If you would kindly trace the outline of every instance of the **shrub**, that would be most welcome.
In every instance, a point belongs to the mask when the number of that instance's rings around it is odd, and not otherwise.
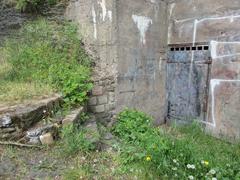
[[[125,172],[133,169],[137,172],[142,171],[142,175],[145,175],[148,180],[148,178],[183,179],[210,179],[214,178],[221,179],[238,179],[240,176],[240,157],[239,146],[226,143],[209,136],[204,133],[198,124],[194,123],[193,125],[175,129],[170,132],[178,134],[172,135],[161,128],[155,128],[151,126],[151,118],[139,111],[127,109],[119,114],[118,121],[113,130],[114,133],[123,141],[120,149],[121,155],[121,162],[125,166],[121,169]]]
[[[87,98],[87,93],[92,87],[92,83],[89,81],[91,76],[90,59],[81,46],[81,42],[77,35],[77,29],[75,25],[68,23],[59,24],[42,19],[25,25],[18,33],[18,39],[9,39],[6,43],[4,48],[7,55],[7,59],[12,67],[8,79],[27,82],[38,82],[48,84],[63,93],[65,102],[71,105],[84,102]]]

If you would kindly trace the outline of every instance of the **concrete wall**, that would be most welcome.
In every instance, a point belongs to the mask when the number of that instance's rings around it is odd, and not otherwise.
[[[211,76],[209,91],[209,99],[208,116],[206,124],[208,129],[215,134],[219,136],[223,135],[232,138],[240,138],[240,58],[239,54],[240,38],[240,0],[191,0],[177,0],[169,2],[168,14],[169,18],[168,41],[169,44],[191,43],[203,42],[210,43],[212,63],[210,78]]]
[[[166,32],[167,32],[166,17],[167,9],[166,3],[159,0],[134,0],[130,1],[124,0],[119,1],[113,0],[94,0],[90,1],[79,0],[71,2],[67,9],[66,14],[67,18],[78,22],[80,31],[86,46],[96,59],[96,65],[94,75],[95,86],[89,104],[90,109],[99,115],[99,118],[110,118],[125,107],[133,107],[144,111],[150,114],[160,122],[163,122],[165,113],[165,51],[167,43]]]
[[[163,123],[167,112],[166,93],[166,53],[168,44],[174,44],[189,43],[194,46],[197,43],[205,43],[210,45],[212,63],[210,71],[208,106],[205,107],[207,111],[207,117],[203,122],[210,131],[217,135],[223,135],[232,138],[236,138],[240,137],[240,124],[239,120],[240,114],[240,76],[240,4],[240,0],[171,0],[167,1],[159,0],[91,0],[87,1],[83,0],[76,0],[70,2],[66,12],[67,18],[79,23],[80,33],[87,47],[94,57],[96,65],[94,72],[94,79],[95,85],[89,103],[89,109],[98,114],[100,119],[105,122],[110,119],[118,112],[127,107],[134,107],[152,115],[157,121],[157,123]],[[195,62],[194,57],[195,53],[190,53],[193,57],[190,62]]]
[[[166,13],[166,3],[160,1],[133,0],[129,2],[128,0],[118,1],[117,11],[118,21],[118,36],[119,40],[118,53],[118,64],[117,109],[118,111],[126,107],[134,107],[150,114],[156,119],[158,123],[163,123],[166,109],[165,106],[165,57],[167,41],[166,34],[167,30]]]

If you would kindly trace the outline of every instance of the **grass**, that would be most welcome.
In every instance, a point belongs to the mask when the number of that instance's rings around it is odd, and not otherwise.
[[[56,92],[52,87],[47,84],[43,84],[31,82],[18,81],[14,81],[7,78],[7,77],[11,70],[11,66],[5,59],[3,50],[0,49],[0,106],[3,105],[12,105],[32,100],[37,100],[42,98],[46,96],[50,96]]]
[[[240,179],[240,144],[231,144],[222,140],[217,139],[205,133],[199,124],[195,123],[189,126],[170,128],[158,128],[152,127],[150,117],[139,111],[126,109],[118,117],[118,122],[112,131],[120,138],[123,145],[120,146],[120,160],[122,164],[122,170],[126,173],[133,171],[138,174],[140,169],[143,176],[147,178],[162,179],[210,179],[214,178],[221,179]]]
[[[77,27],[73,24],[65,22],[59,23],[53,21],[49,21],[45,19],[40,19],[26,24],[17,32],[19,39],[11,38],[7,39],[0,51],[0,62],[1,66],[0,71],[0,104],[12,104],[49,95],[53,94],[55,92],[62,94],[66,106],[74,106],[84,104],[88,97],[86,96],[92,87],[92,83],[90,82],[91,70],[91,64],[90,59],[82,46],[82,44],[77,34]]]
[[[189,175],[193,175],[195,179],[211,179],[216,176],[219,179],[240,179],[236,176],[239,165],[239,160],[240,154],[239,145],[235,144],[230,144],[205,134],[199,127],[193,125],[185,127],[171,127],[163,126],[157,129],[160,131],[161,136],[164,140],[168,139],[176,144],[167,150],[172,154],[163,156],[159,153],[158,156],[166,158],[158,159],[159,163],[164,161],[168,171],[163,174],[159,173],[165,169],[154,168],[154,156],[151,156],[151,160],[147,161],[145,157],[141,158],[140,161],[129,162],[125,163],[126,158],[123,154],[122,149],[130,151],[130,145],[121,141],[113,145],[113,151],[99,151],[95,150],[91,151],[86,151],[81,148],[74,152],[71,156],[67,156],[62,153],[65,148],[62,143],[58,143],[51,147],[46,147],[40,150],[32,149],[21,149],[13,147],[0,147],[0,163],[0,170],[3,163],[9,165],[7,166],[16,168],[11,170],[6,171],[5,177],[12,178],[25,179],[31,177],[37,179],[53,179],[57,177],[60,179],[68,180],[89,179],[141,179],[189,179]],[[181,156],[186,157],[187,153],[186,150],[190,150],[195,158],[209,162],[203,165],[205,169],[203,169],[196,162],[191,162],[187,159],[181,158]],[[193,173],[209,172],[213,169],[216,173],[213,175],[202,178],[198,178]],[[196,169],[187,169],[188,164],[194,165]],[[169,164],[166,162],[169,155],[171,157]],[[184,176],[180,176],[182,170],[186,173]],[[231,177],[230,176],[231,173],[236,175]],[[16,175],[11,172],[16,171]],[[185,168],[182,167],[183,164]]]

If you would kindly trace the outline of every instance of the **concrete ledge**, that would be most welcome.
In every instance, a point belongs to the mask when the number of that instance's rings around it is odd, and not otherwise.
[[[60,107],[61,103],[62,103],[62,99],[60,95],[57,94],[53,97],[48,98],[29,104],[23,104],[21,105],[2,108],[0,110],[0,139],[16,139],[22,136],[22,133],[29,128],[46,117]],[[11,131],[8,131],[9,127]],[[12,131],[14,129],[16,131]]]

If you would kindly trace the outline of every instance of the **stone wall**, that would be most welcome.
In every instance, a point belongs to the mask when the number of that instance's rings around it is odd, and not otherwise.
[[[30,19],[30,16],[26,14],[22,14],[22,13],[16,11],[14,8],[7,6],[1,2],[0,3],[0,45],[3,43],[4,39],[10,35],[13,35],[13,30],[20,28],[23,23]]]
[[[209,92],[208,115],[205,122],[203,122],[209,130],[218,136],[227,136],[234,139],[240,137],[240,80],[240,58],[239,54],[240,52],[239,48],[240,42],[240,1],[236,0],[217,0],[176,0],[169,3],[168,14],[169,19],[168,42],[170,44],[190,43],[194,45],[200,42],[204,42],[210,45],[211,56],[212,62],[210,75]]]
[[[154,116],[161,124],[164,120],[165,106],[165,60],[165,52],[167,40],[165,33],[167,32],[166,17],[166,3],[161,1],[139,0],[130,1],[102,0],[93,0],[87,2],[83,0],[71,1],[66,11],[66,17],[78,23],[80,34],[83,38],[85,45],[94,58],[96,65],[94,69],[94,78],[95,86],[92,92],[92,96],[89,101],[89,109],[98,115],[100,120],[104,121],[109,120],[118,112],[126,107],[138,108]]]
[[[112,0],[101,0],[103,1],[90,0],[86,2],[85,0],[78,0],[76,1],[71,1],[67,9],[65,14],[68,19],[78,23],[79,27],[79,33],[84,43],[87,50],[93,57],[95,65],[93,75],[94,87],[91,94],[91,97],[88,103],[88,107],[91,112],[95,113],[98,119],[106,125],[112,118],[115,113],[115,92],[117,72],[116,70],[117,62],[117,39],[116,2]]]
[[[10,3],[11,2],[10,0],[8,4],[7,1],[1,0],[0,3],[0,46],[3,44],[4,40],[8,37],[15,38],[19,38],[16,35],[15,31],[19,29],[23,24],[33,20],[40,17],[41,16],[46,18],[50,20],[58,20],[60,21],[64,19],[64,15],[65,9],[67,5],[66,3],[60,3],[56,5],[51,7],[47,6],[41,7],[41,12],[38,13],[40,14],[28,13],[24,13],[19,11],[15,9],[15,5]]]

